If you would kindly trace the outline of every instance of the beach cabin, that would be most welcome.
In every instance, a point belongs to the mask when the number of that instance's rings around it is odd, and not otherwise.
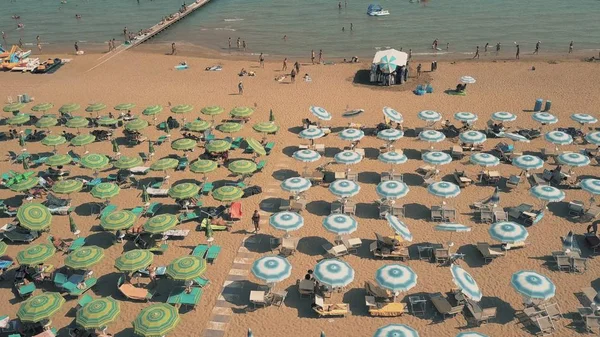
[[[408,54],[394,49],[390,49],[386,50],[378,51],[375,55],[372,62],[370,74],[370,82],[389,86],[389,85],[402,84],[408,79]]]

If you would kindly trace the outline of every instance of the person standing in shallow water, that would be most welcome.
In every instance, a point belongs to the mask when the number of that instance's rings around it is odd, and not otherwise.
[[[172,47],[171,55],[175,55],[177,52],[175,43],[172,43],[171,47]]]
[[[311,50],[311,61],[314,66],[315,63],[315,54],[314,50]]]
[[[476,47],[476,52],[473,58],[474,60],[475,58],[479,59],[480,55],[479,50],[479,46]]]
[[[569,54],[573,52],[573,43],[575,42],[571,41],[569,45],[569,50],[568,52]]]
[[[516,59],[520,59],[520,47],[517,43],[516,48]]]
[[[283,62],[282,71],[286,71],[287,69],[287,58],[284,58]]]
[[[323,53],[321,48],[319,51],[319,64],[321,64],[323,59]]]

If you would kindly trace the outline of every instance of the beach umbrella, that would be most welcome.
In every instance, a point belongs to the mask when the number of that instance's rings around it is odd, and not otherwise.
[[[50,110],[55,106],[51,103],[39,103],[32,107],[31,110],[35,112],[45,112]]]
[[[532,115],[532,119],[542,124],[554,124],[558,122],[558,118],[555,116],[549,113],[545,112],[537,112]]]
[[[331,214],[323,219],[322,223],[324,228],[328,231],[338,235],[350,234],[357,230],[358,224],[356,220],[352,217],[348,215],[342,214]]]
[[[377,138],[381,139],[385,141],[390,142],[395,141],[403,137],[404,133],[403,131],[396,129],[384,129],[386,130],[379,131],[377,134]]]
[[[49,318],[60,310],[60,309],[65,302],[65,300],[61,294],[57,292],[46,292],[34,296],[24,302],[22,302],[17,312],[17,316],[22,323],[36,323]]]
[[[218,115],[224,112],[224,110],[222,107],[218,106],[208,106],[201,109],[201,113],[205,115],[212,116],[213,122],[214,120],[214,116]]]
[[[465,296],[472,300],[477,302],[482,299],[482,293],[479,287],[474,279],[470,274],[457,264],[452,264],[450,269],[453,279],[453,281]]]
[[[543,201],[548,202],[557,202],[562,201],[565,197],[565,193],[557,188],[552,186],[546,185],[538,185],[530,188],[530,194],[534,197]]]
[[[422,155],[422,159],[424,162],[435,166],[448,164],[452,162],[452,157],[448,154],[444,152],[438,151],[430,151]]]
[[[521,169],[525,171],[534,170],[542,168],[544,165],[544,161],[540,158],[536,156],[528,155],[523,155],[513,159],[512,162],[513,166],[514,166]]]
[[[315,106],[309,106],[309,111],[316,117],[321,120],[323,120],[328,121],[332,119],[332,116],[328,111],[321,107]]]
[[[46,243],[41,244],[33,245],[26,248],[17,253],[16,258],[17,262],[22,265],[26,265],[30,266],[39,264],[43,263],[49,259],[55,254],[56,250],[52,244]]]
[[[365,135],[363,131],[358,129],[348,128],[349,129],[345,129],[338,134],[340,138],[340,139],[353,142],[361,140],[364,136]]]
[[[204,259],[194,256],[184,256],[175,259],[167,266],[166,270],[166,274],[170,277],[175,280],[184,281],[189,281],[201,276],[206,270],[206,262]]]
[[[471,123],[475,122],[478,118],[479,117],[475,114],[471,112],[458,112],[454,114],[454,118],[459,121],[467,123]]]
[[[164,336],[175,328],[180,321],[180,317],[178,313],[178,309],[169,304],[163,303],[156,303],[142,309],[133,322],[134,329],[134,333],[146,337],[151,337]]]
[[[376,188],[376,192],[379,197],[384,198],[390,200],[394,200],[399,199],[404,197],[408,194],[409,190],[408,186],[403,182],[390,180],[388,181],[384,181],[379,183]]]
[[[389,213],[386,213],[385,216],[388,223],[392,229],[406,241],[412,242],[411,241],[413,240],[413,236],[406,224],[404,223],[399,219],[395,216]]]
[[[4,255],[8,247],[8,245],[4,242],[0,242],[0,255]]]
[[[102,154],[97,154],[91,153],[93,154],[88,154],[81,157],[80,162],[81,165],[89,169],[98,170],[106,167],[109,163],[109,158]]]
[[[228,169],[233,173],[239,175],[250,175],[257,170],[257,164],[250,160],[240,159],[232,162],[228,165]]]
[[[120,188],[117,184],[108,182],[102,182],[92,188],[91,193],[92,196],[99,199],[104,199],[106,200],[111,198],[114,197],[119,194],[120,190]]]
[[[171,143],[171,148],[175,150],[184,151],[188,151],[192,150],[197,146],[197,142],[195,140],[188,138],[182,138],[176,140]]]
[[[302,130],[299,134],[299,137],[305,139],[314,140],[322,137],[326,135],[325,134],[323,130],[319,128],[310,128]]]
[[[272,122],[261,122],[253,125],[253,129],[257,132],[266,134],[275,133],[279,130],[278,126]]]
[[[357,152],[348,150],[347,150],[336,153],[334,157],[336,163],[341,164],[349,165],[351,164],[355,164],[359,163],[363,159],[362,155]]]
[[[579,182],[579,184],[583,190],[594,195],[600,195],[600,179],[595,179],[587,178],[589,179],[584,179]]]
[[[61,113],[68,114],[76,111],[80,109],[80,105],[75,103],[69,103],[63,105],[59,108],[59,112]]]
[[[120,307],[118,302],[110,296],[105,298],[97,298],[86,304],[79,310],[77,310],[76,317],[76,323],[86,329],[101,329],[105,327],[110,323],[116,320],[120,313]]]
[[[35,202],[31,202],[23,205],[19,207],[17,211],[16,218],[21,226],[30,230],[35,231],[40,231],[44,230],[50,226],[52,219],[52,215],[50,211],[47,207],[40,203]]]
[[[267,154],[265,149],[260,142],[253,138],[247,138],[246,140],[247,146],[251,149],[258,155],[259,155],[263,156]]]
[[[292,193],[301,193],[307,191],[312,185],[311,181],[305,178],[301,177],[294,177],[286,179],[282,182],[280,186],[281,186],[282,190]]]
[[[126,130],[131,131],[139,131],[145,129],[149,124],[147,121],[139,118],[138,118],[126,123],[125,126],[124,126]]]
[[[58,194],[65,194],[69,195],[69,194],[81,191],[83,187],[83,182],[79,180],[73,179],[70,179],[66,180],[60,180],[55,182],[52,187],[52,191]]]
[[[324,259],[316,264],[313,275],[319,283],[333,288],[344,287],[351,283],[353,281],[355,273],[351,266],[347,262],[336,259]]]
[[[33,188],[39,184],[39,178],[35,176],[31,176],[27,178],[20,181],[18,181],[10,185],[9,188],[13,191],[17,192],[21,192],[26,191],[32,188]]]
[[[501,111],[500,112],[496,112],[491,115],[491,119],[495,121],[504,122],[511,122],[516,120],[517,116],[514,114],[509,112]]]
[[[589,165],[591,161],[589,157],[579,153],[574,152],[572,153],[563,153],[558,155],[556,159],[560,164],[569,166],[574,167],[581,167]]]
[[[523,226],[514,222],[508,221],[502,221],[494,223],[489,227],[488,232],[492,239],[504,243],[513,243],[524,242],[528,236],[528,230]]]
[[[463,143],[470,144],[480,144],[486,141],[487,139],[486,135],[484,133],[477,131],[467,131],[459,134],[459,138]]]
[[[306,163],[318,161],[321,157],[321,155],[317,152],[313,150],[305,149],[303,150],[299,150],[293,153],[292,157],[297,160]]]
[[[360,186],[356,182],[344,179],[336,180],[329,185],[329,191],[336,196],[343,198],[348,198],[357,195],[360,191]]]
[[[6,112],[17,112],[22,110],[25,108],[25,104],[20,102],[13,102],[15,103],[11,103],[4,106],[3,111]]]
[[[449,182],[442,181],[440,182],[435,182],[431,184],[427,187],[428,192],[433,195],[438,197],[445,198],[454,198],[460,194],[460,187],[453,183]]]
[[[178,166],[179,162],[177,159],[171,158],[163,158],[151,164],[150,169],[154,171],[165,171],[170,169],[174,169]]]
[[[560,131],[550,131],[544,135],[545,140],[556,145],[567,145],[572,143],[573,142],[573,138],[568,134],[564,132]]]
[[[95,103],[88,105],[85,110],[87,112],[98,112],[107,108],[106,104],[100,103]]]
[[[248,107],[240,106],[241,107],[237,107],[233,108],[230,112],[230,115],[234,117],[244,118],[248,118],[249,117],[254,113],[253,109]]]
[[[176,215],[168,214],[163,214],[154,216],[144,223],[143,227],[144,231],[155,234],[163,233],[169,230],[174,228],[179,222],[179,221]]]
[[[123,272],[132,272],[140,270],[146,268],[152,264],[154,254],[148,250],[144,249],[136,249],[124,253],[115,260],[115,267],[119,270]]]
[[[143,164],[143,161],[141,157],[137,156],[121,156],[119,159],[114,162],[113,161],[113,166],[119,169],[123,169],[125,170],[144,165]]]
[[[196,119],[195,121],[189,122],[184,125],[184,128],[190,131],[197,132],[202,132],[207,130],[211,128],[212,124],[212,123],[207,121]]]
[[[590,143],[596,145],[600,145],[600,131],[594,131],[596,132],[592,132],[585,135],[585,140]]]
[[[146,107],[142,112],[143,115],[154,116],[162,112],[163,108],[161,105],[153,105]]]
[[[291,274],[292,266],[286,258],[275,255],[269,255],[258,259],[252,264],[251,271],[255,277],[267,283],[275,283],[280,282],[288,278]]]
[[[190,171],[196,173],[200,173],[204,174],[209,173],[217,169],[218,165],[215,161],[202,159],[198,159],[190,164]]]
[[[224,133],[232,133],[239,132],[242,128],[243,125],[241,123],[231,122],[227,122],[222,124],[217,127],[218,130]]]
[[[403,122],[403,118],[402,114],[401,114],[395,110],[389,107],[385,107],[384,106],[383,111],[384,116],[388,118],[392,121],[397,123],[401,123]]]
[[[45,116],[47,117],[43,117],[38,120],[35,125],[39,128],[45,128],[49,129],[49,128],[58,124],[58,121],[53,117]]]
[[[388,324],[378,329],[372,337],[419,337],[418,332],[412,328],[404,324]]]
[[[47,158],[47,159],[44,163],[49,166],[52,167],[60,166],[65,165],[72,163],[73,160],[71,156],[67,154],[55,154],[51,156]]]
[[[170,108],[171,112],[178,114],[181,114],[188,113],[192,112],[194,108],[193,105],[185,104],[179,104],[181,105],[177,105]]]
[[[76,128],[76,129],[88,127],[89,125],[89,121],[87,118],[78,116],[70,119],[66,122],[66,127],[71,128]]]
[[[231,143],[224,140],[213,140],[209,142],[205,145],[205,149],[210,152],[219,153],[228,151],[231,147]]]
[[[508,133],[508,132],[503,134],[503,137],[507,138],[515,142],[519,142],[528,143],[530,142],[530,140],[526,138],[526,137],[516,133]]]
[[[469,232],[471,231],[471,227],[456,223],[443,223],[435,226],[434,228],[436,231],[455,232]]]
[[[12,125],[21,125],[26,123],[30,121],[30,116],[26,114],[22,114],[20,113],[18,114],[17,114],[12,117],[8,118],[7,123],[7,124]]]
[[[400,61],[393,55],[384,55],[380,60],[378,64],[380,70],[385,73],[390,74],[395,71],[399,65],[398,61]]]
[[[420,120],[426,121],[428,124],[433,123],[434,123],[441,120],[443,116],[439,113],[435,111],[431,110],[423,110],[418,113],[417,116]]]
[[[77,226],[71,214],[69,214],[69,222],[70,232],[76,236],[79,237],[80,231]]]
[[[483,153],[479,152],[480,153],[475,153],[470,156],[470,162],[476,165],[478,165],[482,167],[486,167],[497,166],[500,162],[499,158],[493,155],[487,153]]]
[[[592,124],[597,123],[598,119],[593,116],[588,114],[580,113],[575,113],[570,116],[572,120],[573,120],[583,125],[584,124]]]
[[[124,111],[134,109],[136,105],[133,103],[120,103],[114,107],[115,110],[120,111]]]
[[[416,273],[408,266],[400,264],[386,264],[378,269],[375,274],[375,281],[383,288],[389,290],[395,293],[400,292],[405,292],[416,286],[418,277]]]
[[[408,159],[403,153],[393,152],[387,152],[379,154],[378,159],[380,161],[386,164],[390,164],[390,170],[393,170],[393,165],[397,164],[395,165],[406,163]]]
[[[441,132],[434,130],[426,130],[419,133],[419,139],[430,143],[437,143],[442,141],[446,139],[446,136]]]
[[[476,81],[473,77],[464,75],[460,78],[460,82],[464,84],[472,84],[476,83]]]
[[[467,332],[462,332],[456,335],[456,337],[489,337],[489,336],[479,332],[469,331]]]
[[[282,230],[287,232],[297,230],[304,226],[304,220],[302,216],[295,212],[287,211],[283,211],[274,214],[270,216],[269,220],[269,224],[275,229]]]
[[[73,269],[86,270],[92,266],[100,262],[104,257],[104,249],[94,245],[90,246],[84,246],[77,249],[69,253],[65,259],[65,266],[69,267]]]
[[[118,122],[118,120],[114,118],[107,116],[103,116],[96,119],[96,123],[100,126],[109,126],[116,125]]]
[[[195,196],[199,193],[200,189],[198,185],[191,183],[181,183],[171,187],[168,191],[168,195],[172,198],[177,199],[184,199],[191,198]]]
[[[521,271],[514,273],[511,278],[511,284],[518,293],[527,298],[534,299],[539,299],[546,300],[554,297],[557,288],[549,278],[534,271],[528,270],[521,270]]]
[[[65,144],[67,142],[65,138],[66,137],[64,137],[60,135],[48,135],[41,140],[42,145],[51,146],[55,149],[53,150],[56,151],[56,147],[59,145]]]
[[[213,198],[219,201],[228,202],[236,201],[242,197],[244,193],[240,188],[233,186],[223,186],[212,191]]]

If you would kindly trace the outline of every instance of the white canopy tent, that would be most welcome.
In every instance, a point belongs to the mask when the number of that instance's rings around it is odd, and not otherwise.
[[[408,54],[394,49],[388,49],[386,50],[378,51],[375,55],[372,62],[370,76],[370,82],[376,82],[385,85],[400,84],[405,81],[407,76],[405,67],[407,66],[408,60]],[[399,66],[401,71],[397,71]]]

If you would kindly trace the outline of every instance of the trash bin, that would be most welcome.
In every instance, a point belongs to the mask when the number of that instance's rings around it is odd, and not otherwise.
[[[537,112],[541,111],[542,106],[543,102],[543,99],[537,99],[534,107],[534,111]]]
[[[550,111],[551,107],[551,101],[549,100],[547,100],[545,104],[544,111],[546,111],[546,112]]]

